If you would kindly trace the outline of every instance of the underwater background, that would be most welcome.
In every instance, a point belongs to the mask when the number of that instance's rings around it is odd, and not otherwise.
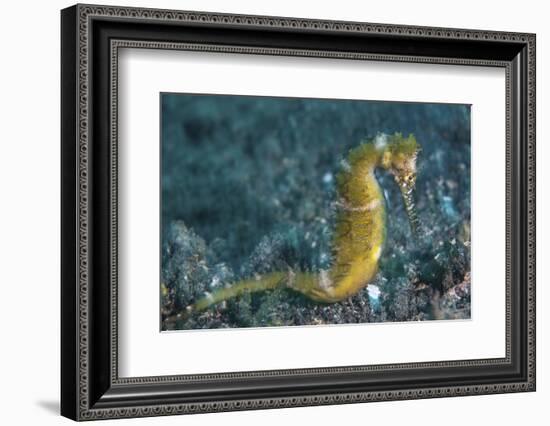
[[[466,105],[212,95],[197,95],[162,93],[161,98],[161,265],[161,328],[165,330],[329,324],[456,319],[470,319],[470,107]],[[366,288],[345,301],[329,304],[314,302],[299,293],[283,288],[255,293],[247,293],[184,319],[173,318],[206,294],[240,280],[273,271],[297,270],[314,272],[330,268],[332,235],[336,213],[336,176],[350,149],[380,133],[396,133],[415,136],[421,148],[417,161],[418,173],[414,197],[420,223],[417,237],[412,236],[399,189],[388,172],[377,170],[376,175],[385,195],[387,218],[386,243],[379,262],[379,272]]]

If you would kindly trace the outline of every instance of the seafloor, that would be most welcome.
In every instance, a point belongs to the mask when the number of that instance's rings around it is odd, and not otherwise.
[[[183,329],[275,326],[456,319],[470,318],[470,107],[465,105],[320,100],[276,98],[162,94],[162,278],[161,293],[162,329]],[[418,173],[415,197],[420,224],[418,236],[413,238],[397,186],[388,172],[376,171],[385,195],[387,212],[387,237],[377,276],[368,287],[346,301],[330,304],[316,303],[297,293],[284,288],[244,295],[183,319],[173,320],[188,305],[209,292],[242,279],[272,271],[329,269],[331,261],[331,239],[335,216],[335,175],[350,149],[380,132],[414,134],[422,149],[418,157]]]

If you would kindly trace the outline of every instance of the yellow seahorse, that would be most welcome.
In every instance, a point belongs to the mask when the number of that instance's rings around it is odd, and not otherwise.
[[[185,319],[192,313],[202,311],[213,305],[248,292],[254,292],[283,287],[297,291],[317,302],[332,303],[341,301],[354,295],[367,286],[377,273],[379,260],[384,246],[386,226],[385,200],[374,173],[375,169],[381,167],[392,174],[401,191],[412,232],[416,232],[417,220],[412,195],[416,180],[416,162],[419,146],[414,136],[403,137],[399,132],[393,135],[378,134],[374,139],[365,142],[350,151],[347,161],[343,162],[343,170],[337,175],[338,205],[339,209],[332,241],[333,257],[333,267],[329,270],[322,270],[317,273],[293,271],[284,271],[267,273],[258,278],[245,279],[230,286],[213,291],[187,307],[185,311],[177,315],[177,319]]]

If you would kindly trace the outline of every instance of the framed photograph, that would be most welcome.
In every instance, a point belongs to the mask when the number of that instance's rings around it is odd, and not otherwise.
[[[61,413],[69,419],[84,420],[516,392],[535,390],[535,38],[534,34],[85,5],[77,5],[61,11],[62,87],[62,342]]]

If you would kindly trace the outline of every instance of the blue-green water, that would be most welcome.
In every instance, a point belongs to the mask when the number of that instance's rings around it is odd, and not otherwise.
[[[419,236],[413,240],[398,189],[390,175],[381,171],[376,174],[385,194],[387,211],[387,241],[380,262],[380,270],[372,285],[347,301],[329,305],[316,303],[286,289],[245,295],[179,321],[164,324],[164,328],[209,328],[470,318],[469,247],[470,199],[470,107],[465,105],[408,103],[205,95],[162,94],[162,177],[162,278],[166,288],[163,298],[163,317],[171,317],[204,294],[241,279],[270,271],[293,269],[316,271],[331,264],[331,238],[335,215],[335,176],[350,149],[380,132],[414,134],[422,149],[418,157],[418,175],[415,197],[420,223]]]

